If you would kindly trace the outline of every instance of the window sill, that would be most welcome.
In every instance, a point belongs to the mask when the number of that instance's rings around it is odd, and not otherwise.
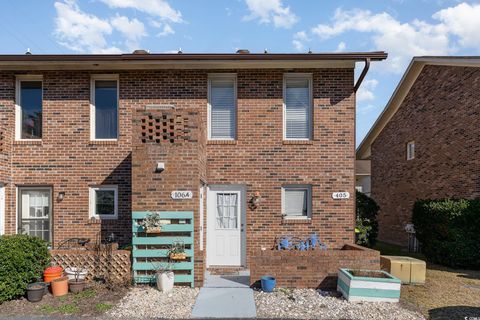
[[[208,140],[207,143],[207,145],[235,145],[237,144],[237,140]]]
[[[90,140],[89,143],[89,145],[118,145],[118,140]]]
[[[283,217],[282,220],[282,224],[310,224],[312,223],[312,219],[310,218],[287,218]]]
[[[282,143],[284,145],[313,145],[313,141],[311,140],[283,140]]]
[[[15,145],[42,145],[43,143],[43,141],[39,139],[40,140],[16,140],[12,143]]]

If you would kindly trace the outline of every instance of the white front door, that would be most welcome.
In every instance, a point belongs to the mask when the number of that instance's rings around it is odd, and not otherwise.
[[[5,189],[4,185],[0,183],[0,235],[6,234],[5,233]]]
[[[245,188],[242,186],[228,185],[230,186],[210,186],[208,190],[207,199],[207,266],[242,266],[245,262],[245,215],[246,211],[245,206]]]

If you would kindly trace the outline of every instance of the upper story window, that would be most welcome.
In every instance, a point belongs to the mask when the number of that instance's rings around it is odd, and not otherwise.
[[[284,136],[284,140],[310,140],[312,135],[312,74],[303,74],[293,73],[284,75],[284,116],[283,114]]]
[[[411,141],[407,143],[407,160],[411,160],[415,158],[415,142],[413,141]]]
[[[16,80],[16,128],[15,132],[16,140],[35,140],[42,139],[42,106],[43,102],[42,81],[42,76],[29,76],[18,76]]]
[[[290,185],[282,187],[282,211],[284,218],[311,218],[312,198],[311,185]]]
[[[118,139],[118,75],[98,75],[92,76],[91,87],[91,140],[113,140]]]
[[[213,74],[209,75],[208,84],[208,138],[211,140],[235,140],[236,138],[237,99],[236,84],[236,74]]]

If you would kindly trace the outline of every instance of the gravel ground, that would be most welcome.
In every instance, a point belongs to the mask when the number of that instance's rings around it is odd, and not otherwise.
[[[299,289],[291,290],[281,289],[272,293],[266,293],[259,291],[254,292],[255,301],[257,308],[257,318],[278,318],[301,319],[352,319],[393,320],[391,319],[411,320],[424,319],[424,317],[419,313],[403,308],[401,304],[395,303],[382,303],[378,302],[362,303],[350,303],[337,295],[311,289]]]
[[[171,291],[167,293],[163,293],[153,287],[143,286],[139,286],[131,289],[129,293],[113,308],[107,313],[107,317],[112,318],[189,318],[199,289],[176,287]]]

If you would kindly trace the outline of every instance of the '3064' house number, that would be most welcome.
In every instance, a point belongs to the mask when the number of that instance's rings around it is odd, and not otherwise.
[[[177,200],[192,199],[193,195],[192,191],[172,191],[171,194],[171,198]]]

